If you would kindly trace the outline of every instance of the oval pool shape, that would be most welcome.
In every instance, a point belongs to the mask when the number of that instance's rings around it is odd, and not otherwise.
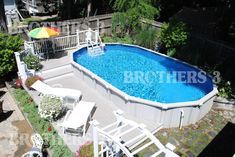
[[[128,45],[112,44],[108,44],[105,48],[105,53],[99,56],[93,57],[88,54],[86,48],[79,49],[77,52],[73,53],[73,60],[77,63],[89,70],[115,87],[129,95],[132,96],[148,100],[163,103],[173,103],[182,102],[195,101],[200,99],[213,90],[213,84],[211,78],[209,77],[203,72],[198,69],[174,59],[158,54],[143,48]]]

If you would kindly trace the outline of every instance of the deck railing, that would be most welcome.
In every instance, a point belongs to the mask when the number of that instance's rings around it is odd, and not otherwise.
[[[27,50],[34,55],[41,56],[41,54],[49,53],[52,52],[54,53],[67,50],[73,49],[85,44],[86,44],[86,33],[90,30],[86,30],[82,31],[77,31],[77,33],[73,35],[70,35],[61,37],[57,37],[53,38],[45,39],[34,41],[25,41],[24,46],[25,50]],[[101,42],[99,39],[99,35],[98,31],[95,31],[91,30],[91,37],[92,42]]]

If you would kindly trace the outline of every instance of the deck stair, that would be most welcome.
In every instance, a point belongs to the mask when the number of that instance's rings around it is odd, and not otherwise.
[[[74,73],[73,72],[73,68],[72,70],[71,64],[66,64],[64,65],[58,66],[50,69],[42,70],[37,72],[37,75],[41,76],[44,80],[45,81],[52,80],[50,79],[55,79],[62,76],[70,74]]]
[[[120,156],[124,155],[128,157],[133,157],[151,145],[155,145],[156,151],[150,157],[164,156],[169,157],[180,157],[173,152],[174,146],[169,143],[165,146],[149,131],[145,128],[147,127],[143,124],[139,124],[133,121],[127,119],[122,116],[122,112],[123,111],[119,110],[114,112],[117,118],[117,121],[109,125],[102,128],[98,128],[98,122],[94,120],[91,123],[93,127],[94,157],[103,156],[113,157]],[[99,151],[98,140],[101,150]],[[143,138],[144,140],[146,142],[143,142]],[[100,139],[97,138],[100,137]]]

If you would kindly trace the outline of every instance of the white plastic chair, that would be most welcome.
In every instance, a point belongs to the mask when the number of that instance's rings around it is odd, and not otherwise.
[[[39,153],[36,153],[36,152],[32,154],[32,152],[28,152],[24,154],[20,157],[43,157],[43,155]]]
[[[32,149],[26,153],[21,156],[22,157],[43,157],[42,153],[41,150],[42,152],[43,141],[42,137],[38,134],[35,134],[31,136],[31,140],[33,144]]]
[[[38,134],[35,134],[31,136],[31,139],[33,143],[33,147],[36,148],[40,149],[41,150],[43,145],[43,141],[42,137]]]
[[[58,125],[64,128],[63,129],[63,130],[65,134],[67,130],[71,130],[76,132],[74,133],[82,132],[83,137],[85,134],[88,120],[91,119],[91,113],[94,107],[95,107],[95,103],[94,102],[90,102],[80,101],[74,108],[72,111],[68,111],[66,114],[65,118],[63,122]]]

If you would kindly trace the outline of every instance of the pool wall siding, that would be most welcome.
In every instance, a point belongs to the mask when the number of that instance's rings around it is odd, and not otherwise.
[[[164,103],[155,102],[130,96],[113,86],[87,69],[75,62],[74,63],[73,56],[71,59],[71,63],[75,76],[79,77],[91,87],[98,91],[101,94],[109,100],[113,102],[115,105],[126,113],[136,117],[137,118],[142,118],[149,121],[158,123],[162,123],[164,127],[168,128],[171,127],[178,127],[181,125],[183,126],[196,123],[199,120],[209,112],[213,104],[213,101],[217,93],[217,90],[214,86],[213,90],[202,98],[196,101],[175,103],[168,103],[164,104]],[[156,53],[158,53],[147,49],[146,50]],[[192,66],[186,63],[185,64]]]

